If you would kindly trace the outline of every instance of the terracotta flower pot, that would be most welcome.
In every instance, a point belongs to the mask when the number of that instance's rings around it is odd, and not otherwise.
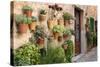
[[[70,24],[70,20],[64,20],[64,26],[68,26],[66,25]]]
[[[58,40],[60,43],[63,39],[62,36],[58,36]]]
[[[62,19],[58,19],[58,24],[64,26],[64,20]]]
[[[68,37],[68,35],[63,34],[63,38],[65,41]]]
[[[31,31],[34,31],[36,27],[36,22],[31,22],[33,23],[29,24],[29,27]]]
[[[32,17],[32,11],[30,10],[29,10],[22,11],[24,12],[22,13],[28,17]]]
[[[42,38],[38,38],[36,42],[37,44],[42,45],[44,44],[44,39]]]
[[[51,29],[53,28],[53,20],[51,19],[47,21],[48,28]]]
[[[22,23],[18,24],[18,32],[22,34],[22,33],[26,33],[28,30],[29,29],[28,24],[20,24]]]
[[[59,33],[55,32],[53,32],[54,39],[58,39]]]
[[[41,21],[45,21],[46,19],[46,15],[40,14],[39,17],[40,22]]]
[[[67,47],[67,45],[63,45],[64,50],[67,50],[68,45]]]

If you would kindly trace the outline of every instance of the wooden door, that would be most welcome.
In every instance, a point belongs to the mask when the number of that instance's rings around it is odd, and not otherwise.
[[[82,14],[79,12],[81,11],[76,8],[75,9],[75,19],[76,17],[75,22],[75,56],[81,53],[81,39],[80,41],[81,35],[81,27],[80,26],[81,18],[80,14]]]

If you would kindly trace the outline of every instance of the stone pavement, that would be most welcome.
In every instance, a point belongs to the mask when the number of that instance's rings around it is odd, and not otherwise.
[[[76,62],[86,62],[97,61],[97,57],[98,59],[97,54],[97,47],[93,47],[95,48],[91,49],[91,51],[90,51],[77,60]]]

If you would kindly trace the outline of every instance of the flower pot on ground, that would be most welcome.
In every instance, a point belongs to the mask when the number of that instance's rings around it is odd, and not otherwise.
[[[54,39],[58,39],[58,36],[62,34],[64,30],[64,29],[65,28],[60,25],[55,25],[52,30],[53,31]]]
[[[31,31],[35,31],[35,30],[37,23],[37,18],[33,16],[32,17],[32,23],[29,24],[30,29]]]
[[[64,26],[67,26],[65,25],[70,24],[70,20],[73,19],[74,19],[72,15],[70,13],[66,12],[64,13],[63,14],[64,22]]]
[[[33,11],[32,7],[31,7],[27,5],[23,6],[22,10],[24,15],[26,15],[28,17],[32,17],[32,11]]]
[[[26,33],[29,29],[28,23],[29,25],[31,22],[31,18],[29,18],[23,15],[16,15],[15,20],[17,24],[17,28],[19,33],[21,34]]]
[[[71,31],[69,29],[65,29],[63,33],[63,37],[65,41],[66,40],[71,36]]]
[[[46,19],[46,14],[47,14],[46,10],[42,9],[40,10],[39,19],[41,21],[45,21]]]

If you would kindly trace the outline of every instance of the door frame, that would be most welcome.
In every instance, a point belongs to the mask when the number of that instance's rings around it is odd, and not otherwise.
[[[80,8],[76,6],[74,8],[74,14],[75,16],[75,12],[76,10],[80,12],[79,18],[80,16],[79,21],[79,26],[80,24],[79,31],[79,40],[80,42],[79,51],[80,49],[79,53],[79,54],[78,54],[76,55],[76,49],[75,52],[75,56],[77,56],[77,55],[81,54],[81,50],[82,52],[81,47],[81,32],[82,28],[81,24],[82,26],[83,16],[83,10]],[[74,25],[75,30],[76,32],[76,22]],[[76,34],[75,36],[75,46],[76,46]],[[76,47],[75,47],[75,48],[76,48]]]

